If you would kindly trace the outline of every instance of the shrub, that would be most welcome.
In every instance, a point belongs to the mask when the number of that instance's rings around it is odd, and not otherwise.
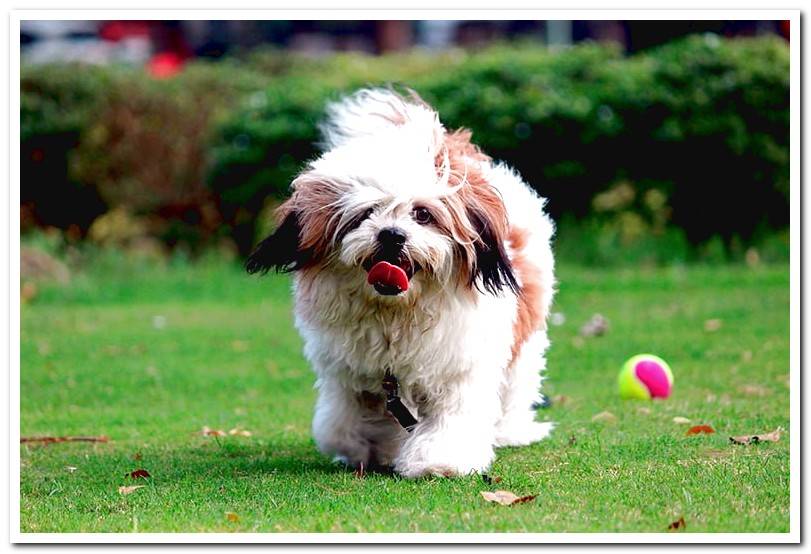
[[[670,248],[678,259],[684,258],[685,239],[695,246],[717,235],[725,248],[745,249],[788,225],[788,125],[789,60],[787,43],[776,37],[726,40],[711,35],[690,37],[625,58],[617,46],[587,43],[556,52],[531,43],[500,45],[477,51],[414,52],[377,57],[343,53],[315,59],[272,50],[225,62],[194,62],[176,77],[157,81],[132,68],[68,65],[21,68],[21,192],[25,221],[70,229],[70,236],[85,234],[97,217],[111,208],[121,208],[150,224],[149,232],[170,244],[202,245],[224,233],[234,239],[244,255],[257,238],[258,218],[287,193],[288,184],[306,161],[316,155],[317,126],[327,102],[362,86],[395,84],[410,86],[437,108],[447,127],[468,127],[486,152],[515,166],[540,193],[550,199],[549,208],[555,219],[586,220],[582,225],[561,225],[563,232],[605,234],[604,247],[620,255],[654,248],[659,262]],[[586,256],[600,264],[597,251]]]
[[[106,207],[93,186],[70,178],[68,168],[69,153],[78,146],[82,130],[91,118],[98,99],[114,77],[107,68],[77,66],[70,64],[59,66],[22,66],[20,83],[21,125],[21,203],[25,212],[24,222],[55,226],[66,229],[74,225],[80,232],[87,231],[94,218],[105,211]]]
[[[104,68],[76,66],[70,68],[78,78],[61,81],[56,88],[59,95],[44,96],[50,103],[41,101],[37,96],[27,99],[28,110],[23,110],[24,127],[32,137],[39,138],[40,121],[50,121],[55,130],[68,129],[71,139],[62,152],[59,169],[68,180],[95,194],[101,207],[81,228],[85,232],[94,218],[107,209],[121,207],[140,215],[153,214],[151,234],[159,236],[171,246],[181,242],[194,248],[221,230],[217,200],[205,183],[211,133],[218,119],[242,95],[262,87],[266,81],[262,75],[227,63],[215,64],[202,62],[191,64],[176,78],[155,80],[142,71],[116,67]],[[65,68],[54,66],[32,69],[27,82],[38,87],[49,81],[51,75],[61,75]],[[40,212],[52,199],[41,193],[31,202]],[[70,207],[77,208],[82,201],[70,199]],[[54,225],[53,217],[45,222]]]
[[[653,229],[653,216],[643,202],[651,190],[665,198],[665,217],[684,230],[689,241],[699,243],[712,236],[752,238],[757,228],[781,228],[788,224],[788,48],[780,38],[726,39],[710,35],[691,37],[626,58],[614,46],[583,44],[557,53],[534,45],[503,45],[476,52],[454,51],[437,56],[420,53],[379,57],[339,54],[322,60],[289,62],[264,91],[254,94],[221,128],[214,147],[210,184],[221,199],[243,252],[255,238],[256,218],[269,195],[285,195],[289,182],[305,161],[316,154],[317,125],[327,101],[361,86],[406,83],[437,108],[448,127],[467,126],[487,152],[514,165],[550,201],[549,208],[555,218],[569,213],[581,218],[592,213],[592,197],[624,181],[635,191],[635,204],[628,207]],[[618,217],[614,214],[597,214],[597,220]]]

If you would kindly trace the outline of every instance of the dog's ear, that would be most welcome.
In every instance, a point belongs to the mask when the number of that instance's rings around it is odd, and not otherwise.
[[[498,233],[495,226],[484,211],[474,209],[468,211],[468,217],[472,225],[478,234],[478,238],[475,242],[475,262],[471,272],[470,285],[483,292],[498,294],[506,288],[517,294],[520,290],[512,265],[506,251],[503,238]]]
[[[312,251],[308,248],[300,248],[300,242],[301,228],[298,211],[289,209],[274,233],[260,242],[248,258],[245,264],[246,271],[251,274],[258,273],[264,274],[272,269],[278,272],[290,272],[300,269],[308,264],[312,258]]]

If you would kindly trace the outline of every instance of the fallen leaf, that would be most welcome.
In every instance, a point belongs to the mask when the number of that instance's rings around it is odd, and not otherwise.
[[[709,319],[704,322],[704,327],[705,331],[710,332],[714,332],[720,329],[722,325],[722,320],[718,319]]]
[[[499,490],[494,492],[484,491],[480,493],[485,500],[489,502],[494,502],[506,506],[528,502],[537,497],[537,495],[530,495],[519,497],[513,493],[508,491]]]
[[[151,477],[151,476],[147,470],[143,469],[138,469],[129,473],[128,476],[132,478],[147,478]]]
[[[226,519],[231,522],[238,522],[240,519],[239,515],[233,512],[225,512]]]
[[[142,454],[139,452],[138,452],[133,455],[133,460],[136,461],[141,461],[142,459]]]
[[[590,337],[601,336],[607,332],[609,327],[609,321],[602,315],[598,313],[592,316],[580,329],[580,335],[584,337]]]
[[[684,519],[683,516],[677,520],[673,522],[668,525],[668,529],[669,531],[678,530],[686,528],[686,524]]]
[[[783,430],[782,427],[778,427],[775,431],[768,433],[757,435],[731,436],[730,441],[734,444],[739,444],[743,445],[756,444],[760,442],[779,442]]]
[[[74,466],[66,466],[65,469],[70,473],[74,473],[78,468]]]
[[[202,430],[202,435],[205,436],[226,436],[226,435],[225,431],[216,429],[212,429],[207,426],[204,426]]]
[[[608,411],[603,411],[593,416],[591,420],[593,422],[597,422],[614,423],[617,421],[617,417],[612,413]]]
[[[643,406],[641,406],[637,408],[637,412],[643,415],[649,415],[653,412],[652,411],[649,407]]]
[[[64,436],[60,437],[46,436],[40,437],[20,437],[20,443],[38,442],[47,443],[78,442],[108,442],[109,438],[106,436]]]
[[[679,416],[675,416],[672,421],[677,424],[688,424],[692,421],[690,419],[685,417]]]
[[[252,436],[252,433],[250,431],[238,428],[232,428],[234,429],[229,430],[228,434],[234,436],[232,435],[236,435],[248,437]]]
[[[552,397],[551,401],[553,405],[557,405],[562,406],[569,402],[570,398],[568,396],[560,394],[553,397]]]
[[[118,488],[118,492],[122,495],[128,495],[134,492],[139,489],[144,487],[144,485],[134,485],[130,486],[121,486]]]
[[[743,394],[750,396],[756,396],[760,397],[765,396],[771,393],[771,390],[767,388],[760,385],[743,385],[737,389]]]
[[[688,436],[699,434],[714,434],[715,430],[711,426],[707,425],[697,425],[690,428],[686,433],[687,437]]]
[[[577,441],[575,435],[573,434],[569,436],[568,443],[569,446],[573,446],[575,445]]]

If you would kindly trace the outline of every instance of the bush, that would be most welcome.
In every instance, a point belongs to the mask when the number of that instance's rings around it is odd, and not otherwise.
[[[23,207],[23,223],[55,226],[66,229],[72,226],[84,233],[96,217],[105,211],[106,206],[93,186],[70,178],[68,168],[69,154],[78,146],[81,133],[92,116],[99,97],[110,85],[114,75],[108,68],[84,67],[80,70],[75,65],[21,67],[21,89],[21,203]]]
[[[202,62],[191,64],[176,78],[155,80],[142,71],[118,67],[50,66],[31,68],[24,76],[23,136],[37,142],[51,135],[70,134],[62,150],[49,158],[59,158],[58,171],[70,182],[95,195],[99,207],[90,218],[84,218],[80,231],[87,232],[93,220],[108,209],[123,208],[137,215],[154,215],[150,232],[171,245],[180,243],[195,248],[222,230],[217,201],[206,182],[211,134],[219,118],[247,92],[260,89],[266,82],[265,76],[227,63],[215,64]],[[29,200],[33,208],[40,213],[55,203],[54,190],[65,187],[52,185]],[[81,208],[83,200],[60,198],[62,211],[75,216],[66,206]],[[34,171],[24,166],[23,175],[27,189]],[[60,226],[51,215],[46,214],[44,223]],[[67,71],[64,79],[51,83],[52,75],[59,77]],[[56,163],[50,159],[46,169],[54,170]]]
[[[709,35],[691,37],[626,58],[613,46],[584,44],[557,53],[534,45],[503,45],[473,53],[456,51],[433,57],[424,53],[379,57],[339,54],[326,59],[275,64],[260,56],[251,62],[283,69],[283,75],[254,96],[222,126],[214,147],[210,184],[222,201],[242,251],[253,242],[257,216],[269,195],[285,195],[289,182],[307,159],[315,155],[316,127],[327,101],[362,86],[406,83],[437,108],[447,126],[472,128],[475,140],[491,155],[509,162],[550,201],[549,208],[555,218],[567,214],[582,217],[593,214],[593,196],[624,182],[633,189],[635,200],[627,209],[637,213],[652,230],[656,224],[644,201],[650,191],[666,199],[664,213],[695,245],[717,234],[727,242],[736,235],[750,241],[758,228],[779,229],[788,224],[788,46],[775,37],[725,40]],[[616,213],[596,214],[597,221],[617,218]]]
[[[316,155],[317,126],[327,102],[365,85],[407,84],[436,107],[448,128],[469,127],[478,143],[494,157],[509,162],[550,201],[549,208],[555,219],[580,222],[561,226],[562,233],[606,235],[591,243],[614,254],[581,253],[595,263],[625,255],[658,261],[685,257],[685,240],[695,246],[717,235],[723,248],[743,251],[788,225],[788,125],[789,59],[787,43],[776,37],[731,40],[696,35],[626,58],[616,46],[586,43],[558,52],[533,44],[500,45],[477,51],[414,52],[377,57],[360,54],[338,54],[315,59],[278,51],[258,51],[237,62],[194,62],[172,79],[156,80],[133,68],[68,65],[21,68],[21,161],[23,221],[69,229],[71,236],[84,235],[101,214],[118,207],[150,225],[149,233],[172,245],[199,246],[226,233],[245,254],[257,238],[259,216],[287,193],[289,183],[306,161]]]

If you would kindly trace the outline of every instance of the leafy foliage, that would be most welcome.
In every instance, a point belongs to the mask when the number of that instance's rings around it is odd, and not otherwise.
[[[780,228],[788,224],[788,47],[778,38],[724,40],[709,35],[692,37],[626,58],[613,46],[585,44],[558,53],[531,45],[504,45],[477,52],[452,52],[432,58],[423,53],[375,58],[349,54],[286,67],[286,75],[258,93],[223,125],[215,148],[211,182],[224,203],[246,211],[244,218],[248,225],[268,195],[282,195],[304,161],[315,155],[316,125],[327,101],[361,86],[406,83],[437,108],[448,127],[468,127],[487,152],[516,166],[525,178],[550,200],[549,208],[556,218],[568,213],[580,218],[594,212],[592,201],[597,194],[625,181],[634,193],[631,204],[596,216],[598,220],[612,219],[614,226],[641,225],[641,234],[662,234],[666,222],[682,227],[693,244],[717,234],[728,240],[736,234],[749,240],[759,227]],[[663,200],[653,210],[649,205],[650,191]]]
[[[267,206],[285,195],[291,179],[317,152],[317,126],[327,102],[363,86],[409,86],[437,108],[448,128],[469,127],[486,152],[515,166],[549,200],[549,211],[581,235],[597,232],[619,252],[675,248],[678,260],[693,246],[718,236],[722,250],[757,240],[788,225],[789,54],[787,44],[780,38],[730,39],[697,35],[625,58],[617,46],[587,43],[557,52],[528,43],[498,45],[480,51],[414,52],[377,57],[343,53],[315,59],[269,49],[228,63],[195,62],[175,78],[156,81],[139,72],[113,67],[24,67],[22,82],[23,200],[35,208],[34,221],[64,227],[76,222],[84,232],[101,212],[116,205],[157,216],[157,232],[167,243],[205,241],[219,229],[235,240],[243,254],[255,243]]]

